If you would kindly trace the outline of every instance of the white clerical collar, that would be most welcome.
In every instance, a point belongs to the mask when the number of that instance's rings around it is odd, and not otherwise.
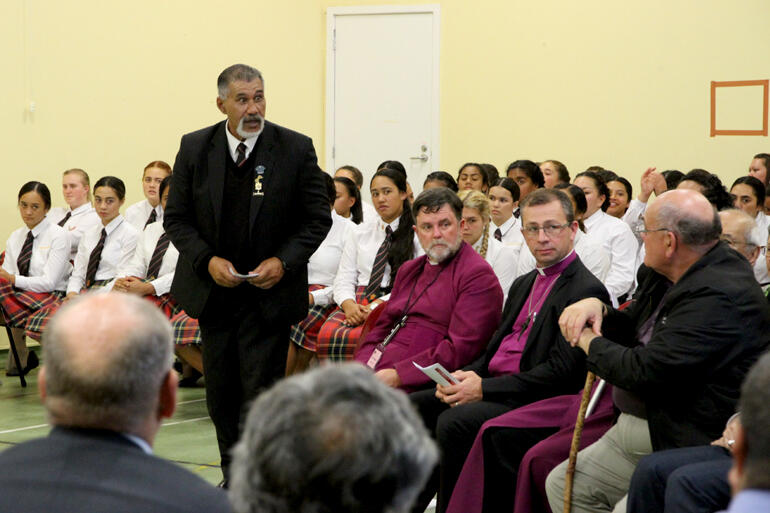
[[[229,151],[233,161],[237,161],[237,151],[238,145],[242,142],[246,145],[246,158],[248,158],[253,150],[264,127],[264,121],[261,125],[261,129],[255,136],[247,138],[242,141],[236,137],[231,133],[228,126],[229,122],[227,119],[225,122],[225,133],[226,133]]]

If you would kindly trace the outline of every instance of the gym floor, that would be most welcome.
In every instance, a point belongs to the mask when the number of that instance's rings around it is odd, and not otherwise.
[[[219,465],[219,458],[214,429],[206,409],[204,387],[200,386],[196,388],[179,388],[177,409],[173,417],[165,420],[155,440],[154,449],[156,455],[174,462],[214,484],[220,483],[222,477]],[[27,388],[22,388],[18,377],[6,377],[4,370],[0,370],[0,451],[29,439],[46,436],[51,427],[47,424],[46,415],[38,394],[37,381],[38,368],[26,376]],[[0,351],[0,369],[4,368],[7,357],[7,349]],[[40,348],[34,349],[40,356]]]

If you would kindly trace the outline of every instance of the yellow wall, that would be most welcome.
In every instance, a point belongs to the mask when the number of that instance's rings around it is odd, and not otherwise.
[[[443,0],[441,4],[441,168],[452,172],[466,160],[488,161],[502,167],[515,158],[560,158],[574,173],[594,163],[619,171],[636,183],[644,167],[691,169],[699,166],[719,173],[727,184],[745,172],[753,153],[770,150],[768,137],[709,137],[709,81],[770,78],[769,2],[765,0],[721,1],[605,1]],[[0,197],[0,241],[21,223],[14,209],[17,189],[28,179],[41,179],[52,187],[55,205],[61,205],[60,172],[69,167],[84,167],[94,179],[112,173],[127,180],[128,204],[141,199],[140,172],[146,163],[157,158],[173,162],[180,135],[222,119],[214,104],[216,74],[228,64],[240,61],[256,65],[265,73],[269,119],[312,135],[323,163],[324,132],[326,7],[337,5],[379,5],[387,1],[282,0],[278,1],[231,0],[222,6],[198,0],[111,2],[98,1],[8,0],[0,3],[0,43],[3,78],[0,82],[0,129],[3,188]],[[30,101],[36,102],[36,112],[29,113]]]

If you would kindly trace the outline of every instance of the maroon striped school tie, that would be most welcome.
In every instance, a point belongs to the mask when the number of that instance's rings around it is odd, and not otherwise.
[[[390,226],[386,226],[386,235],[377,252],[372,269],[369,282],[365,290],[365,297],[368,297],[379,290],[384,274],[385,267],[388,259],[388,253],[392,239],[392,230]]]
[[[95,277],[100,263],[101,255],[107,234],[106,230],[103,227],[99,241],[90,254],[87,269],[85,284],[87,288],[91,286],[95,280]]]
[[[157,219],[157,215],[155,209],[152,209],[152,210],[144,226],[145,228],[150,224],[156,221]]]
[[[236,165],[239,167],[245,162],[246,158],[246,152],[247,146],[242,142],[238,144],[237,150],[237,154]]]
[[[160,270],[163,259],[169,245],[169,239],[167,233],[165,232],[161,234],[161,235],[152,254],[148,268],[147,275],[147,279],[151,280],[157,278]]]
[[[72,215],[72,211],[68,211],[64,217],[57,223],[59,225],[57,226],[63,227],[70,218]]]
[[[26,237],[17,261],[17,267],[20,276],[28,276],[32,253],[34,236],[30,229]]]

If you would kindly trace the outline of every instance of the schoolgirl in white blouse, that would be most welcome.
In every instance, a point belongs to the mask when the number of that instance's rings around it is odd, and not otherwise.
[[[172,171],[171,167],[165,161],[152,161],[144,169],[142,177],[142,187],[145,199],[128,207],[125,212],[125,219],[137,229],[141,232],[145,227],[154,222],[163,220],[163,207],[161,203],[159,188],[163,179],[171,175]]]

